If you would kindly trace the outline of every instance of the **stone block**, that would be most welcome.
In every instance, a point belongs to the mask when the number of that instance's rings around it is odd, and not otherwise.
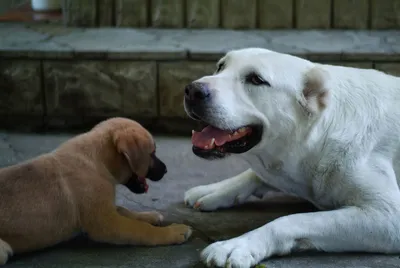
[[[41,87],[41,70],[40,61],[12,60],[0,60],[0,114],[5,115],[25,115],[29,116],[34,115],[44,115],[43,91]]]
[[[371,0],[371,27],[374,29],[400,29],[400,0]]]
[[[148,0],[116,0],[115,6],[116,16],[116,26],[121,27],[144,27],[148,26],[148,14],[149,4]]]
[[[259,0],[258,16],[259,20],[259,27],[262,29],[275,29],[292,28],[293,24],[293,0],[282,0],[278,1],[274,0]]]
[[[257,0],[245,0],[247,1],[239,0],[222,0],[221,4],[222,10],[221,9],[222,17],[222,28],[233,29],[251,29],[256,28],[257,14]]]
[[[64,24],[67,26],[90,27],[96,26],[97,10],[97,0],[86,0],[82,1],[70,0],[63,0],[63,10],[64,16],[63,14]]]
[[[184,4],[183,0],[167,0],[169,1],[161,0],[151,0],[151,19],[153,27],[162,28],[182,28],[184,25]]]
[[[187,117],[183,107],[184,87],[191,82],[205,75],[212,74],[216,68],[215,62],[171,62],[169,63],[159,63],[159,83],[160,105],[160,112],[161,116],[170,117]]]
[[[105,116],[122,115],[131,116],[152,117],[157,115],[156,70],[156,63],[148,62],[107,61],[109,62],[94,61],[66,62],[46,61],[44,64],[45,84],[47,107],[49,116]]]
[[[188,28],[218,28],[220,19],[220,0],[186,0],[186,16],[187,20],[186,24]]]
[[[98,6],[98,15],[97,13],[98,19],[98,26],[102,27],[113,26],[113,17],[114,7],[113,0],[101,0],[103,1],[99,1]]]
[[[399,76],[400,78],[400,63],[380,63],[375,65],[375,69],[379,70],[384,72],[395,76]]]
[[[331,20],[331,0],[296,0],[296,22],[297,28],[302,29],[326,29],[330,28]]]
[[[333,28],[350,29],[364,29],[368,28],[369,0],[334,0],[333,21]]]

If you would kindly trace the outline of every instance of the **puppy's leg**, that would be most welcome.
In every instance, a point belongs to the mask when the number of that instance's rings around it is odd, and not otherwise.
[[[113,244],[140,245],[148,246],[165,245],[180,244],[186,241],[191,235],[192,231],[190,227],[182,224],[173,224],[166,227],[157,227],[145,222],[130,217],[126,217],[119,214],[116,208],[113,204],[106,204],[96,204],[97,210],[90,213],[84,213],[84,218],[82,222],[83,228],[87,233],[90,238],[96,241],[109,243]]]
[[[231,178],[216,183],[194,187],[186,192],[184,198],[185,204],[196,209],[204,211],[212,211],[221,208],[227,208],[236,204],[240,204],[247,200],[251,195],[257,191],[263,193],[271,189],[259,179],[255,173],[250,168],[244,172]]]
[[[1,239],[0,240],[0,265],[2,265],[6,264],[10,256],[11,257],[13,255],[13,251],[11,247],[8,243]]]
[[[147,222],[153,225],[158,225],[163,221],[163,217],[159,212],[155,211],[141,212],[137,212],[131,211],[123,207],[118,206],[117,209],[118,213],[123,216],[133,219],[141,221]]]

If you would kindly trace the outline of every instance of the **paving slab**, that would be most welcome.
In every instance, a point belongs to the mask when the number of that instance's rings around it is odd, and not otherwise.
[[[191,29],[119,28],[78,28],[39,24],[29,25],[18,23],[0,23],[0,48],[0,56],[7,57],[23,56],[30,58],[73,58],[155,60],[178,60],[188,58],[198,60],[216,60],[230,50],[248,47],[260,47],[309,58],[315,60],[395,60],[400,59],[399,30],[382,30],[378,31],[366,30],[241,30],[215,29]]]
[[[12,259],[8,267],[119,267],[204,267],[199,261],[199,252],[208,244],[217,240],[231,238],[263,225],[280,216],[301,212],[307,212],[316,210],[310,204],[288,200],[275,200],[270,201],[254,199],[243,205],[234,208],[204,213],[193,210],[184,206],[182,201],[184,192],[194,186],[215,182],[236,174],[246,169],[247,164],[235,158],[226,159],[212,162],[200,159],[192,154],[190,141],[188,137],[174,137],[156,136],[158,156],[168,165],[168,172],[163,180],[156,182],[149,182],[150,188],[148,194],[134,195],[122,186],[117,187],[117,193],[116,203],[125,207],[141,211],[158,210],[166,216],[166,224],[173,222],[187,223],[194,227],[195,231],[192,239],[183,245],[162,247],[118,247],[90,242],[84,237],[80,237],[70,242],[42,251],[18,256]],[[398,255],[360,254],[326,254],[320,253],[312,254],[308,253],[289,256],[272,258],[263,262],[268,268],[294,267],[329,268],[337,267],[356,268],[400,267],[400,259]],[[69,133],[51,134],[35,134],[0,132],[0,167],[16,163],[52,150],[58,145],[74,135]]]

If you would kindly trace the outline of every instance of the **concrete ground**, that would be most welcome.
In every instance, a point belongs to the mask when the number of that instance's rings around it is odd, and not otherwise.
[[[150,183],[149,193],[142,195],[134,195],[122,187],[118,187],[118,194],[117,203],[131,209],[140,210],[160,210],[166,217],[166,222],[182,222],[191,225],[195,230],[193,237],[186,244],[175,246],[147,248],[143,247],[119,247],[97,244],[89,241],[82,237],[65,244],[43,251],[14,257],[7,266],[13,268],[44,267],[48,268],[69,267],[170,267],[178,268],[189,267],[204,267],[199,261],[199,252],[208,244],[213,241],[233,237],[260,226],[282,215],[313,210],[310,205],[278,202],[252,201],[240,207],[208,213],[197,212],[183,206],[183,196],[184,192],[194,186],[219,181],[244,170],[248,166],[235,158],[214,162],[205,161],[194,156],[191,152],[190,140],[186,138],[156,137],[159,157],[168,165],[169,171],[164,179],[158,182]],[[400,267],[400,259],[398,255],[358,254],[324,254],[300,254],[293,256],[273,258],[263,262],[269,268],[291,267],[302,268],[310,267],[327,268],[335,267],[362,268],[381,268]],[[0,166],[7,166],[49,151],[68,138],[73,134],[24,134],[0,132]]]

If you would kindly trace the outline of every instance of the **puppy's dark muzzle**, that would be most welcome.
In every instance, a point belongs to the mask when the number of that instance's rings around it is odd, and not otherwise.
[[[152,153],[153,164],[149,169],[147,174],[146,177],[147,178],[153,181],[158,181],[162,179],[167,172],[167,168],[165,164],[153,154]]]

